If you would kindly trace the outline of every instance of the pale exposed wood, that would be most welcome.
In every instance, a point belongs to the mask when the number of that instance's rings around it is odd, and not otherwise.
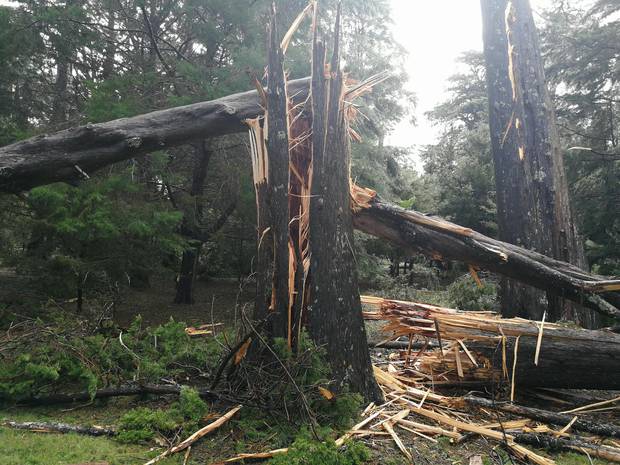
[[[179,444],[167,450],[161,454],[147,462],[143,465],[152,465],[166,457],[186,449],[198,440],[206,435],[219,428],[233,417],[242,407],[240,404],[224,414],[216,420],[195,432]]]

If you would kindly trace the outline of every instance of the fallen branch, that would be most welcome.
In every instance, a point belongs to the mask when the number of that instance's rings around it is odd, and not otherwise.
[[[462,227],[438,217],[430,217],[415,211],[404,209],[381,200],[374,191],[352,185],[351,193],[355,227],[364,232],[390,241],[405,248],[436,258],[459,261],[505,276],[571,300],[605,315],[620,319],[620,294],[616,291],[620,284],[620,280],[610,280],[605,277],[590,274],[575,266],[518,246],[493,239],[470,229]]]
[[[97,426],[88,426],[74,425],[57,422],[19,422],[8,420],[2,420],[0,423],[2,426],[15,429],[26,430],[33,432],[50,433],[73,433],[94,436],[113,436],[117,434],[114,429]]]
[[[149,394],[164,395],[179,395],[183,386],[174,384],[146,384],[129,384],[112,387],[108,387],[97,390],[93,395],[87,391],[75,393],[58,393],[33,397],[26,399],[20,401],[20,404],[35,405],[49,405],[63,403],[69,403],[81,401],[89,401],[93,399]],[[216,399],[224,397],[212,391],[206,389],[195,387],[200,397],[207,399]]]
[[[462,398],[467,403],[481,407],[497,410],[523,416],[539,421],[561,426],[565,426],[574,420],[571,426],[572,429],[591,433],[602,436],[620,438],[620,426],[611,424],[591,421],[581,418],[574,419],[573,415],[559,413],[535,408],[527,407],[511,403],[499,402],[493,402],[492,400],[471,396],[466,396]]]
[[[527,444],[539,448],[543,448],[551,450],[571,450],[579,452],[609,461],[620,462],[620,449],[604,445],[596,444],[590,440],[586,440],[579,438],[572,438],[568,439],[552,437],[547,435],[543,435],[528,433],[522,433],[514,436],[515,441],[523,444]]]
[[[255,460],[260,459],[266,459],[274,457],[276,455],[284,454],[288,453],[289,448],[282,448],[264,452],[252,453],[242,453],[220,462],[213,463],[210,465],[219,465],[227,463],[232,463],[242,461],[247,459],[251,459]],[[353,426],[350,430],[335,441],[336,446],[340,447],[358,431],[379,415],[379,411]]]
[[[0,148],[0,192],[18,192],[51,182],[81,179],[108,165],[143,155],[151,152],[189,143],[194,140],[248,131],[244,121],[264,114],[257,90],[229,95],[216,100],[187,105],[97,124],[89,124],[48,135],[41,135]],[[288,81],[289,95],[297,102],[304,101],[307,97],[310,78]]]
[[[217,429],[229,420],[240,410],[242,406],[238,405],[213,422],[197,431],[177,445],[167,450],[158,456],[145,463],[144,465],[152,465],[166,457],[186,449],[198,440],[213,431]]]

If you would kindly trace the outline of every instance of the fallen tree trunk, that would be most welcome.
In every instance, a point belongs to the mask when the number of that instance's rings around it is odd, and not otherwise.
[[[0,192],[19,192],[33,187],[58,181],[73,180],[110,164],[164,148],[183,144],[195,139],[201,139],[248,130],[244,121],[262,115],[261,99],[256,91],[249,91],[206,102],[154,112],[148,114],[70,129],[50,135],[40,136],[0,148]],[[514,245],[495,240],[471,230],[381,201],[374,192],[353,186],[354,227],[362,231],[386,239],[406,248],[434,257],[465,262],[557,294],[609,316],[620,318],[620,281],[610,281],[605,278],[587,273],[575,266]],[[309,78],[288,82],[288,95],[296,101],[302,101],[308,97]]]
[[[41,185],[61,181],[80,179],[97,170],[111,164],[139,156],[150,152],[188,143],[193,140],[202,139],[247,131],[248,127],[243,121],[262,115],[263,109],[256,90],[231,95],[211,101],[157,111],[129,118],[124,118],[97,124],[89,124],[48,135],[38,136],[0,148],[0,192],[19,192]],[[288,81],[289,96],[298,102],[307,99],[310,78]]]
[[[517,318],[502,318],[490,312],[459,311],[431,305],[369,297],[363,297],[364,304],[377,306],[388,323],[384,330],[398,336],[415,336],[436,339],[442,348],[423,353],[411,367],[418,373],[423,373],[428,381],[436,385],[478,382],[490,385],[506,384],[511,386],[511,398],[520,387],[539,387],[599,389],[620,390],[620,335],[608,332],[568,328],[557,324],[545,323],[541,329],[541,323]]]
[[[73,433],[94,436],[112,436],[116,435],[116,431],[113,429],[97,426],[89,426],[73,425],[57,422],[19,422],[7,420],[1,420],[0,425],[3,426],[15,429],[26,430],[34,432],[43,432],[47,433],[51,432],[64,433]]]
[[[499,241],[439,218],[426,216],[415,211],[403,209],[385,202],[378,198],[374,191],[353,186],[352,191],[355,227],[364,232],[388,240],[405,248],[424,254],[433,258],[459,261],[503,275],[564,297],[608,316],[620,319],[620,311],[617,307],[620,303],[620,296],[616,291],[620,289],[620,280],[609,280],[603,277],[589,274],[575,266],[515,245]]]

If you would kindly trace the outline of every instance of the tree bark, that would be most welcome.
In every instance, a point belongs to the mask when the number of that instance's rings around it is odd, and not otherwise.
[[[159,395],[178,395],[181,391],[182,386],[175,384],[155,384],[146,383],[142,384],[126,384],[98,389],[94,395],[87,391],[74,393],[56,393],[48,395],[43,395],[34,397],[20,401],[20,404],[35,405],[51,405],[56,404],[89,401],[93,399],[150,394]],[[221,396],[214,392],[203,388],[195,387],[201,397],[207,399],[217,399]]]
[[[0,421],[1,426],[9,427],[15,429],[26,430],[36,432],[46,432],[71,433],[94,436],[113,436],[117,434],[114,429],[106,428],[99,426],[90,426],[74,425],[57,422],[19,422],[7,420]]]
[[[572,450],[609,461],[620,462],[620,454],[618,449],[613,447],[597,444],[591,441],[590,438],[569,438],[567,439],[544,435],[529,433],[520,433],[514,435],[514,439],[517,443],[530,445],[539,448],[544,448],[552,450]]]
[[[84,178],[84,173],[89,174],[108,165],[159,150],[201,139],[247,131],[245,121],[263,114],[263,108],[257,90],[227,96],[216,100],[188,105],[98,124],[89,124],[48,135],[42,135],[0,148],[0,192],[20,192],[34,187],[59,181],[78,180]],[[288,86],[290,97],[297,103],[304,101],[308,94],[309,78],[289,81]]]
[[[489,119],[496,180],[499,237],[503,241],[518,245],[581,267],[585,266],[583,247],[570,211],[569,199],[553,105],[547,89],[537,34],[528,0],[481,0],[483,23],[484,50],[489,101]],[[519,316],[539,320],[546,309],[549,320],[567,319],[576,321],[585,327],[595,327],[599,322],[593,314],[566,303],[557,295],[549,295],[510,279],[502,281],[501,292],[502,312],[504,316]]]
[[[280,46],[280,39],[277,28],[276,13],[272,11],[269,29],[270,39],[268,68],[267,107],[266,125],[268,126],[267,149],[269,197],[268,196],[273,243],[273,272],[272,299],[274,315],[271,319],[272,336],[285,338],[290,334],[289,325],[291,321],[289,313],[290,286],[289,277],[290,260],[289,241],[289,127],[287,87],[283,67],[283,52]]]
[[[311,335],[316,344],[325,344],[332,373],[339,387],[349,386],[352,390],[360,393],[369,401],[379,400],[383,397],[374,377],[368,347],[360,300],[358,281],[353,245],[353,229],[349,194],[350,152],[348,126],[345,114],[343,95],[343,74],[340,68],[339,52],[340,28],[340,12],[337,13],[334,50],[331,62],[331,79],[325,79],[325,47],[315,36],[313,54],[312,97],[312,144],[312,190],[310,209],[310,298],[308,308],[308,322]]]
[[[537,341],[536,334],[520,337],[518,345],[514,376],[516,389],[524,387],[535,387],[581,389],[595,389],[616,390],[620,389],[620,335],[601,331],[565,329],[563,333],[559,332],[555,338],[545,334],[542,341],[538,366],[534,364]],[[491,360],[498,373],[502,372],[502,349],[496,344],[492,345],[469,342],[467,347]],[[509,337],[506,346],[506,363],[511,377],[514,358],[515,338]]]

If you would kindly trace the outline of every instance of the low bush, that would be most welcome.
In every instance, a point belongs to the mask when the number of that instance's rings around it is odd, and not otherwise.
[[[157,381],[163,376],[184,381],[189,377],[204,375],[218,362],[221,347],[215,338],[191,338],[184,332],[185,324],[172,320],[153,329],[144,327],[139,316],[127,331],[122,333],[114,332],[108,335],[96,334],[82,326],[80,322],[61,320],[49,326],[35,320],[20,333],[16,330],[6,343],[0,355],[0,401],[15,402],[36,396],[57,392],[67,392],[88,391],[93,394],[99,388],[128,381]]]
[[[157,434],[168,437],[178,432],[190,433],[197,428],[208,411],[208,406],[200,397],[197,391],[187,387],[183,387],[178,400],[165,410],[140,407],[131,410],[124,415],[120,421],[119,433],[117,439],[122,442],[131,443],[150,440]]]
[[[360,443],[351,441],[346,443],[342,448],[337,447],[334,441],[327,441],[321,442],[313,440],[305,430],[296,439],[290,447],[286,454],[278,455],[268,461],[268,465],[358,465],[367,462],[370,458],[370,453],[367,447]]]

